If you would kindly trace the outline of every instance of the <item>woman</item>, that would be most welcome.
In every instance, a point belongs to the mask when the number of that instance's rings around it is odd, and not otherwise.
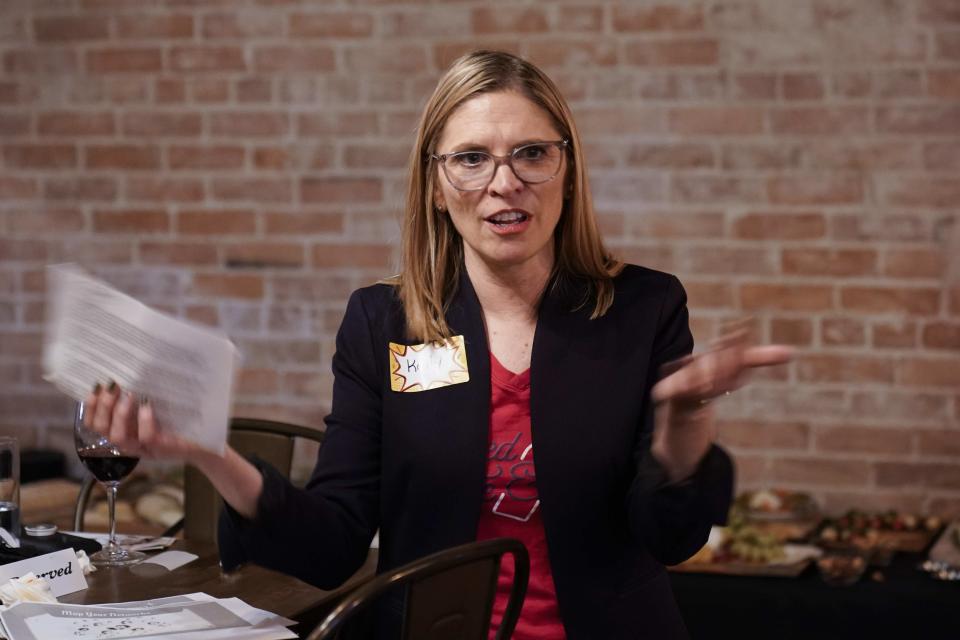
[[[531,553],[531,582],[515,638],[683,637],[685,633],[663,566],[689,558],[705,541],[711,525],[726,518],[734,479],[729,457],[713,443],[712,399],[737,387],[748,368],[786,362],[790,353],[783,347],[750,347],[742,333],[728,336],[704,354],[693,357],[683,289],[673,276],[618,262],[603,248],[595,221],[580,140],[570,112],[556,87],[540,70],[510,54],[480,51],[461,57],[444,76],[424,109],[413,154],[403,234],[402,271],[394,280],[354,292],[337,337],[333,404],[317,466],[306,490],[297,490],[267,465],[247,461],[231,449],[217,456],[166,435],[154,422],[149,403],[136,404],[115,391],[89,397],[92,427],[156,455],[182,457],[205,472],[229,505],[219,531],[225,564],[249,559],[329,589],[346,579],[362,564],[375,531],[380,530],[380,569],[395,567],[432,552],[479,538],[508,535],[522,539]]]

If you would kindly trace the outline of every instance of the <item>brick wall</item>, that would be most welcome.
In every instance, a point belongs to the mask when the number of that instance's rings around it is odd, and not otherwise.
[[[245,354],[235,411],[320,424],[330,402],[332,340],[348,293],[394,268],[404,170],[416,114],[442,68],[458,54],[479,44],[518,51],[543,66],[562,85],[580,121],[605,235],[622,257],[679,274],[688,287],[695,333],[703,344],[724,319],[753,315],[765,338],[799,346],[797,362],[764,375],[722,404],[722,439],[736,454],[742,486],[773,484],[811,490],[832,510],[856,503],[960,513],[960,287],[957,283],[960,185],[960,6],[956,0],[758,0],[647,2],[462,0],[457,2],[245,0],[8,0],[0,5],[0,349],[0,430],[18,432],[27,443],[71,448],[70,406],[39,378],[44,264],[77,261],[149,304],[227,330]]]

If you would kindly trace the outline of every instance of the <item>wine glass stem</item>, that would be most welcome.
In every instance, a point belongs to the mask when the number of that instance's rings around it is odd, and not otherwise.
[[[116,484],[110,484],[107,488],[107,492],[109,515],[109,541],[108,545],[111,552],[115,552],[118,547],[116,540],[116,524],[115,509],[117,493],[117,488]]]

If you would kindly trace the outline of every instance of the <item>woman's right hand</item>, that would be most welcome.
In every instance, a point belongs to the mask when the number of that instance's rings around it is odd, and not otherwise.
[[[118,446],[146,458],[177,459],[192,463],[207,452],[199,446],[168,431],[157,425],[152,406],[147,398],[123,391],[115,382],[110,382],[105,388],[98,384],[85,399],[84,425],[96,431]]]
[[[250,519],[256,517],[258,500],[262,492],[263,480],[260,471],[227,444],[222,454],[210,451],[157,425],[151,403],[144,398],[123,391],[113,382],[105,388],[95,387],[85,400],[84,424],[107,438],[116,445],[146,458],[177,459],[193,465],[206,475],[220,495],[243,517]]]

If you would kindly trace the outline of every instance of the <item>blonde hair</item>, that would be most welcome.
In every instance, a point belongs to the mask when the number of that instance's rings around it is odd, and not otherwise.
[[[569,193],[554,235],[556,255],[551,287],[572,279],[585,281],[590,285],[578,307],[593,303],[592,319],[602,316],[613,303],[613,278],[624,266],[604,248],[595,217],[579,135],[570,110],[555,84],[534,65],[516,56],[502,52],[479,50],[465,55],[455,61],[441,79],[425,107],[418,126],[416,142],[410,157],[410,174],[402,232],[401,273],[387,282],[397,285],[406,317],[408,338],[425,341],[443,341],[453,335],[445,320],[447,307],[456,292],[463,263],[462,240],[447,213],[436,209],[434,199],[437,176],[436,164],[431,155],[449,117],[460,105],[479,94],[510,90],[517,91],[549,113],[562,137],[570,141]]]

